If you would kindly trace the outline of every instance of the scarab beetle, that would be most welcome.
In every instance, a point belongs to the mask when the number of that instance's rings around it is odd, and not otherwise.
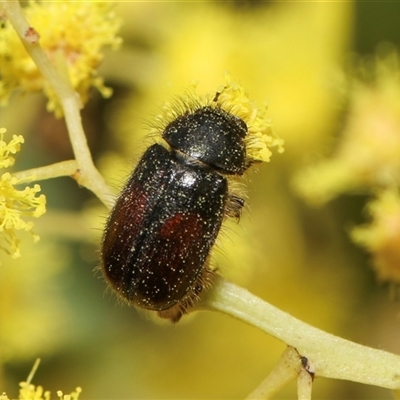
[[[230,193],[228,182],[229,175],[242,175],[247,168],[245,138],[247,134],[247,126],[243,120],[211,103],[186,112],[167,124],[162,133],[163,143],[151,145],[143,155],[118,198],[107,222],[103,238],[101,257],[103,273],[117,293],[131,304],[146,309],[156,311],[162,317],[177,321],[196,300],[201,290],[208,286],[212,280],[213,273],[209,265],[209,255],[226,216],[238,217],[244,202],[240,197]]]

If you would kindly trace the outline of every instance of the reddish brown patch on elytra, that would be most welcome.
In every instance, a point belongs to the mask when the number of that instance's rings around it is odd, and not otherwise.
[[[136,246],[140,239],[143,222],[148,212],[147,206],[148,200],[147,195],[140,184],[136,183],[132,185],[132,190],[124,192],[121,196],[117,206],[108,221],[106,231],[103,240],[103,251],[102,256],[104,264],[108,266],[104,271],[107,277],[113,281],[116,287],[121,288],[126,284],[126,277],[132,267],[128,261],[133,254],[131,249]],[[121,263],[119,260],[125,260]]]
[[[176,236],[176,233],[180,233],[184,232],[186,237],[188,235],[194,237],[199,234],[202,230],[202,222],[196,215],[184,213],[177,213],[172,217],[166,220],[161,227],[159,233],[161,237],[166,238]]]
[[[128,227],[131,237],[137,236],[142,226],[142,223],[145,217],[147,210],[148,197],[140,184],[134,183],[130,191],[125,192],[121,195],[121,199],[118,203],[118,207],[115,208],[115,211],[109,221],[108,229],[110,235],[106,235],[105,238],[109,237],[116,241],[116,233],[121,232],[121,227],[124,226]],[[123,242],[122,237],[120,242]]]

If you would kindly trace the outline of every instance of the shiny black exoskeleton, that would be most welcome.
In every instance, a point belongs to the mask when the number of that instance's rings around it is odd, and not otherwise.
[[[176,321],[196,299],[199,293],[212,279],[212,273],[208,266],[208,257],[225,215],[238,217],[244,203],[242,199],[229,193],[227,175],[241,175],[247,169],[245,139],[248,127],[241,119],[217,107],[205,106],[180,116],[166,126],[162,134],[167,145],[153,144],[144,154],[117,200],[106,225],[101,255],[103,272],[113,288],[130,303],[145,309],[158,311],[160,316]]]

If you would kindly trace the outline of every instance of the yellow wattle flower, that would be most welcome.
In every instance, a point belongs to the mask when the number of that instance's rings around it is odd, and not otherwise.
[[[247,157],[253,161],[257,161],[268,162],[272,154],[271,148],[275,146],[280,154],[284,151],[283,147],[284,141],[276,135],[272,129],[272,125],[271,120],[266,116],[267,106],[259,109],[249,98],[243,87],[239,84],[232,81],[228,73],[225,77],[225,83],[224,87],[220,89],[217,101],[218,105],[242,119],[246,124],[248,128],[248,133],[246,140]]]
[[[97,69],[103,58],[102,50],[106,45],[115,48],[122,42],[116,35],[121,23],[116,17],[112,9],[112,4],[105,2],[82,2],[66,0],[51,2],[29,2],[24,11],[29,22],[39,34],[39,43],[60,74],[67,79],[80,96],[83,105],[89,97],[89,90],[93,87],[99,90],[104,97],[109,97],[112,90],[104,86],[103,78],[97,74]],[[62,115],[61,107],[52,89],[26,51],[23,45],[9,22],[4,20],[0,40],[0,64],[2,68],[0,80],[0,103],[5,104],[13,90],[19,89],[25,92],[44,91],[49,100],[47,108],[58,116]]]
[[[180,116],[205,106],[218,107],[242,119],[246,124],[248,129],[248,133],[246,137],[246,143],[247,157],[250,162],[268,162],[272,154],[271,149],[276,147],[278,152],[283,152],[283,147],[284,141],[276,135],[272,129],[271,120],[266,116],[267,107],[260,109],[251,101],[241,85],[231,80],[228,74],[225,77],[225,85],[219,87],[216,92],[202,96],[196,94],[196,86],[194,83],[184,95],[171,102],[164,103],[160,114],[156,116],[156,120],[151,131],[152,134],[160,134],[168,124]]]
[[[14,164],[14,159],[12,155],[17,153],[20,149],[20,146],[24,141],[23,137],[14,135],[10,142],[3,141],[6,130],[0,127],[0,248],[11,254],[12,258],[18,258],[20,255],[19,245],[20,241],[17,236],[16,231],[28,231],[32,233],[35,242],[39,240],[39,236],[31,232],[35,223],[28,218],[38,218],[46,212],[46,197],[42,194],[38,194],[41,189],[37,183],[32,187],[27,186],[22,189],[15,188],[18,183],[18,179],[14,177],[7,171],[3,172],[1,170],[9,167]]]
[[[393,188],[389,188],[380,192],[378,196],[375,200],[368,204],[368,210],[373,220],[368,225],[364,225],[354,228],[352,232],[352,237],[355,242],[365,248],[372,256],[375,270],[379,280],[385,282],[392,282],[396,284],[400,284],[400,194],[398,189]]]

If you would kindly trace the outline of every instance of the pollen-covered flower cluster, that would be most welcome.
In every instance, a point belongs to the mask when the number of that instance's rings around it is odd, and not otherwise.
[[[385,53],[379,52],[374,57],[361,61],[349,79],[349,112],[339,145],[332,157],[300,173],[295,182],[300,193],[311,203],[323,203],[344,192],[359,192],[372,194],[375,198],[366,206],[372,218],[371,224],[354,228],[351,234],[354,241],[368,250],[371,254],[378,279],[384,281],[400,282],[400,109],[400,56],[394,51],[385,49]]]
[[[103,79],[98,75],[96,70],[103,58],[102,47],[107,46],[117,47],[121,40],[116,35],[120,25],[108,2],[78,2],[69,0],[60,2],[30,2],[25,9],[25,14],[29,22],[38,34],[39,43],[60,74],[70,81],[73,87],[79,94],[83,104],[87,100],[90,88],[95,87],[105,96],[109,96],[112,92],[104,86]],[[48,108],[60,115],[61,111],[56,98],[50,86],[42,76],[35,64],[28,54],[11,25],[8,21],[4,21],[0,37],[0,63],[1,67],[0,82],[0,102],[5,103],[14,89],[21,89],[27,92],[44,90],[49,99]]]
[[[14,259],[20,256],[19,242],[16,231],[20,230],[25,231],[30,231],[33,235],[34,241],[40,238],[31,232],[34,224],[29,218],[35,217],[39,217],[45,213],[46,200],[44,194],[38,194],[40,191],[40,186],[36,184],[32,187],[26,187],[22,189],[17,189],[18,179],[14,177],[8,172],[1,171],[0,180],[0,248],[11,254]],[[3,137],[6,130],[0,127],[0,170],[4,170],[14,164],[14,159],[13,155],[19,151],[21,145],[24,141],[23,137],[14,135],[10,142],[6,142]]]
[[[32,384],[28,384],[25,382],[20,382],[20,389],[19,393],[18,400],[51,400],[51,394],[49,391],[45,391],[42,386],[36,386]],[[57,391],[57,398],[60,400],[78,400],[79,396],[82,390],[79,386],[76,390],[69,394],[65,395],[61,391]],[[0,400],[10,400],[6,394],[0,395]]]
[[[246,124],[248,129],[248,133],[246,137],[246,155],[250,161],[257,162],[268,162],[272,154],[271,149],[276,147],[279,153],[283,152],[283,139],[279,138],[272,129],[271,121],[266,114],[267,108],[258,109],[254,103],[250,100],[243,87],[239,84],[231,80],[230,75],[226,74],[225,79],[225,85],[218,88],[217,92],[203,96],[198,95],[195,90],[195,84],[186,92],[185,96],[176,99],[174,103],[166,102],[162,109],[162,113],[156,117],[156,121],[153,133],[162,131],[168,123],[189,111],[192,111],[205,106],[218,107],[241,118]]]
[[[313,203],[322,203],[327,201],[341,193],[351,191],[368,191],[377,187],[386,187],[395,184],[400,185],[400,64],[399,57],[395,52],[383,55],[378,55],[373,59],[361,64],[351,80],[349,97],[350,105],[347,122],[342,135],[342,139],[334,155],[330,158],[302,172],[298,177],[296,184],[299,191],[306,199]]]
[[[352,232],[353,240],[365,248],[372,253],[375,269],[379,280],[400,283],[400,192],[396,189],[391,188],[384,191],[378,195],[377,199],[370,203],[368,207],[368,211],[372,217],[372,222],[368,225],[355,228]]]
[[[270,148],[277,147],[279,153],[283,152],[283,147],[284,141],[276,135],[272,129],[271,120],[266,116],[267,106],[260,109],[256,107],[254,103],[250,100],[243,87],[238,83],[231,81],[230,76],[226,74],[225,81],[225,85],[219,92],[217,99],[217,103],[222,108],[235,114],[245,122],[248,128],[248,134],[246,138],[246,143],[247,155],[251,160],[268,162],[272,154]]]

